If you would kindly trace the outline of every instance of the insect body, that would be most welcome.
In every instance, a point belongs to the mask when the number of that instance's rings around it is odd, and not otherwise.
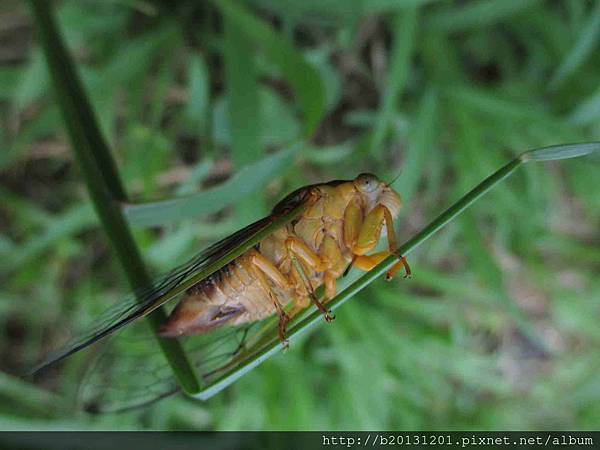
[[[396,252],[393,224],[401,205],[400,195],[372,174],[361,174],[355,180],[337,181],[303,187],[292,193],[277,204],[270,215],[219,241],[184,264],[159,278],[150,286],[137,291],[108,310],[83,332],[76,335],[61,349],[50,355],[33,370],[38,371],[63,359],[117,332],[170,301],[185,295],[158,332],[163,338],[203,334],[221,327],[250,324],[276,314],[279,318],[279,338],[285,344],[285,328],[291,317],[313,302],[329,322],[333,318],[315,294],[315,288],[325,286],[325,302],[335,296],[337,279],[353,266],[367,272],[392,253],[400,260],[386,275],[389,280],[402,266],[410,276],[410,269],[404,257]],[[369,255],[383,235],[383,229],[387,236],[388,250]]]
[[[180,389],[167,362],[156,349],[153,340],[139,339],[147,328],[129,326],[168,302],[183,297],[159,330],[162,337],[196,336],[182,341],[189,359],[205,387],[202,395],[210,396],[227,385],[228,376],[262,352],[272,343],[273,324],[267,321],[263,326],[254,324],[271,316],[278,316],[278,338],[286,346],[285,331],[290,318],[314,302],[328,322],[333,319],[325,305],[336,295],[336,280],[353,266],[366,272],[393,253],[400,260],[386,273],[389,280],[402,266],[410,276],[410,269],[405,259],[396,251],[393,224],[401,205],[400,196],[374,175],[362,174],[353,180],[337,181],[304,187],[289,195],[276,205],[271,214],[214,244],[187,262],[117,303],[95,319],[93,324],[75,336],[61,349],[47,357],[34,371],[39,371],[127,327],[124,339],[116,340],[101,353],[83,382],[80,392],[82,403],[98,411],[128,410],[178,392]],[[387,236],[388,250],[371,254],[383,235]],[[320,302],[314,290],[324,284],[325,302]]]
[[[201,334],[225,325],[237,325],[261,320],[274,314],[279,315],[279,337],[285,345],[285,327],[291,317],[313,302],[323,313],[328,322],[332,317],[326,307],[316,298],[315,290],[324,283],[326,300],[333,298],[336,292],[336,281],[351,265],[366,272],[396,251],[393,224],[401,205],[400,196],[374,175],[362,174],[353,180],[332,182],[304,187],[289,195],[274,208],[273,215],[300,201],[306,202],[307,207],[300,216],[275,231],[258,244],[196,285],[190,288],[160,330],[160,336],[167,337]],[[389,250],[368,255],[376,246],[385,227]],[[401,266],[410,274],[410,269],[404,257],[398,254],[399,261],[387,274],[389,280]]]

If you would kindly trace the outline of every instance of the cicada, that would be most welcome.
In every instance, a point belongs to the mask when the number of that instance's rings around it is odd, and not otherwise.
[[[397,253],[394,229],[394,221],[401,207],[401,197],[390,186],[371,174],[361,174],[353,180],[338,180],[303,187],[289,194],[274,207],[270,215],[246,227],[210,247],[185,264],[160,278],[154,285],[137,292],[106,312],[91,329],[77,337],[41,365],[45,367],[72,354],[117,331],[173,299],[181,299],[160,328],[158,333],[161,338],[200,336],[196,343],[187,345],[187,349],[203,380],[215,379],[226,370],[244,363],[251,339],[255,344],[272,329],[283,347],[287,347],[286,328],[290,321],[313,303],[328,323],[334,319],[326,303],[336,295],[336,283],[351,267],[367,272],[390,255],[397,255],[398,261],[385,275],[390,280],[399,269],[404,268],[406,277],[411,274],[406,258]],[[134,353],[134,358],[125,364],[132,373],[136,373],[137,392],[143,392],[139,400],[131,390],[118,394],[131,397],[120,404],[128,406],[176,391],[177,387],[164,361],[148,370],[150,360],[155,360],[152,348],[143,353],[135,349],[136,342],[129,341],[122,345],[127,353]],[[116,366],[122,363],[119,352],[108,352],[95,383],[108,391],[128,378],[126,373],[114,374]],[[383,237],[387,240],[387,250],[373,252]],[[145,385],[139,380],[142,372],[151,376],[151,383]],[[320,299],[316,292],[322,286],[324,294]]]

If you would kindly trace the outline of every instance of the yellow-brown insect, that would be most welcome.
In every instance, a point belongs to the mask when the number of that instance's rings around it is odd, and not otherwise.
[[[315,289],[324,284],[326,301],[333,298],[336,292],[336,281],[351,265],[361,270],[368,271],[391,254],[396,254],[393,220],[398,214],[401,204],[400,196],[373,174],[362,174],[353,180],[332,182],[304,187],[289,195],[274,208],[273,216],[290,205],[305,201],[307,206],[303,213],[293,221],[275,231],[261,242],[208,277],[189,289],[160,330],[161,337],[172,337],[205,333],[218,327],[258,321],[274,314],[279,315],[279,337],[285,344],[285,329],[290,317],[307,307],[311,301],[322,311],[327,321],[333,320],[330,313],[314,294]],[[369,255],[381,238],[384,224],[389,250]],[[399,262],[386,274],[389,280],[401,266],[410,276],[410,269],[404,257],[398,254]],[[291,302],[292,306],[289,315],[283,308]]]
[[[35,370],[41,370],[114,334],[175,299],[181,300],[159,330],[162,338],[196,335],[177,344],[186,346],[186,354],[205,387],[192,395],[213,395],[235,378],[226,375],[252,361],[257,362],[274,341],[261,339],[270,335],[272,323],[256,327],[255,323],[277,314],[279,338],[285,347],[286,325],[292,317],[313,302],[329,322],[333,319],[325,304],[335,296],[337,279],[353,267],[367,271],[393,253],[400,260],[386,273],[389,280],[402,266],[410,276],[408,263],[396,250],[393,222],[401,206],[400,196],[374,175],[363,174],[354,179],[307,186],[297,190],[277,204],[270,215],[251,224],[207,248],[182,265],[157,278],[148,286],[137,290],[105,311],[60,349],[47,357]],[[139,406],[179,391],[178,383],[170,373],[167,361],[151,347],[147,352],[126,340],[119,340],[95,362],[84,387],[83,400],[95,410],[121,410]],[[380,239],[387,234],[388,250],[372,254]],[[135,342],[146,343],[138,334],[147,328],[131,327]],[[314,293],[321,284],[325,287],[324,306]]]
[[[372,174],[361,174],[355,180],[337,181],[303,187],[292,193],[277,204],[270,215],[219,241],[179,267],[156,279],[151,285],[137,291],[112,307],[95,320],[94,324],[75,336],[61,349],[47,357],[35,370],[41,370],[119,331],[185,292],[184,296],[158,332],[163,338],[203,334],[220,327],[250,324],[276,314],[279,318],[279,338],[286,345],[285,330],[290,318],[313,302],[330,322],[333,318],[315,294],[315,288],[325,286],[325,303],[335,296],[337,279],[352,266],[367,272],[392,253],[400,260],[386,275],[389,280],[401,266],[410,276],[410,269],[404,257],[396,252],[393,224],[401,205],[400,195]],[[369,255],[383,235],[387,235],[388,250]]]

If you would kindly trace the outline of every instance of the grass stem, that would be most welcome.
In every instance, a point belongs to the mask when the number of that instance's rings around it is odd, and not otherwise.
[[[151,280],[145,267],[136,244],[119,205],[127,200],[125,190],[121,181],[114,161],[99,128],[98,124],[71,57],[56,26],[51,10],[51,3],[44,0],[30,0],[34,19],[50,73],[53,86],[72,147],[97,214],[130,284],[133,289],[150,285]],[[201,388],[194,370],[180,343],[176,340],[158,339],[159,345],[173,370],[180,385],[185,392],[194,392]],[[161,309],[149,315],[148,320],[152,329],[156,330],[164,320],[165,312]]]

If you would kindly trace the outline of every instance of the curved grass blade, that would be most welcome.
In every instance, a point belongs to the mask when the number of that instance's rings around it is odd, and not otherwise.
[[[238,200],[242,199],[244,195],[250,195],[265,186],[272,174],[277,172],[289,164],[301,146],[297,144],[287,149],[266,157],[245,167],[240,170],[228,180],[214,188],[192,194],[179,196],[161,201],[138,203],[128,203],[123,205],[123,211],[129,223],[133,225],[146,227],[162,225],[216,212]]]
[[[213,245],[184,264],[162,276],[150,286],[136,291],[107,311],[94,321],[94,325],[82,333],[73,338],[65,347],[50,356],[35,368],[32,372],[36,372],[69,356],[110,335],[138,319],[145,316],[175,298],[237,257],[244,253],[278,228],[300,215],[306,206],[301,204],[277,216],[269,216],[250,225]]]

